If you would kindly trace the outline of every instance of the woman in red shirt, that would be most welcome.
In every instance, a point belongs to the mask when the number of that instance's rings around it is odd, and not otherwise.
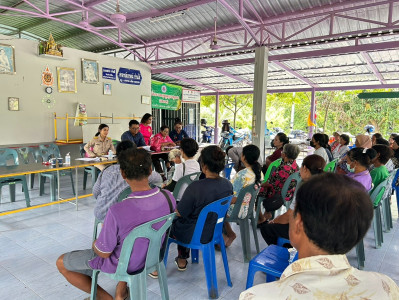
[[[273,153],[273,154],[266,157],[266,159],[265,163],[262,168],[262,173],[266,174],[267,169],[270,164],[281,157],[282,150],[284,145],[289,143],[289,139],[284,132],[279,132],[275,137],[272,142],[272,147],[276,147],[276,149]]]
[[[150,139],[152,135],[152,129],[151,125],[152,121],[152,115],[148,113],[145,113],[141,120],[140,127],[140,131],[142,134],[144,138],[145,143],[148,145],[150,145]]]

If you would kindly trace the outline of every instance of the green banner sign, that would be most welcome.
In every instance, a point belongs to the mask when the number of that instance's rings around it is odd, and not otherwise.
[[[399,98],[399,92],[364,92],[366,93],[362,93],[358,94],[359,99],[373,99],[392,98]]]
[[[174,85],[156,81],[152,81],[152,91],[151,98],[152,108],[158,109],[175,110],[179,110],[181,106],[182,92],[182,87]]]

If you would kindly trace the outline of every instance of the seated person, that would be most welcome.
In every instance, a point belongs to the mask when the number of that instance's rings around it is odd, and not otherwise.
[[[366,135],[357,135],[355,141],[355,147],[367,148],[367,149],[372,147],[370,136]],[[342,156],[341,156],[336,168],[336,173],[342,174],[346,174],[350,171],[347,168],[347,162],[346,160],[347,156],[346,154]]]
[[[330,143],[330,147],[332,152],[336,149],[335,148],[339,146],[340,144],[340,134],[338,132],[334,132],[333,135],[334,139],[332,143]]]
[[[378,144],[377,139],[383,139],[383,138],[382,134],[378,133],[376,133],[372,135],[371,140],[373,146],[377,144]]]
[[[225,161],[225,153],[217,146],[208,146],[201,151],[200,161],[202,170],[207,178],[201,180],[192,182],[186,189],[177,207],[177,217],[174,219],[171,231],[170,236],[184,243],[190,243],[192,238],[198,217],[202,209],[207,205],[213,202],[233,194],[233,188],[230,182],[226,179],[219,176],[220,172],[224,169]],[[179,271],[185,271],[187,266],[187,260],[190,254],[190,249],[178,245],[178,256],[175,260]],[[207,221],[204,226],[201,240],[205,243],[210,241],[213,236],[214,227],[216,223],[216,216],[208,216]]]
[[[339,141],[339,145],[336,147],[335,148],[332,153],[334,159],[341,157],[347,153],[350,150],[348,146],[350,141],[350,137],[348,135],[344,134],[342,134],[339,138],[338,143]]]
[[[108,155],[109,150],[112,150],[114,154],[115,153],[115,149],[111,138],[107,137],[109,130],[109,129],[108,125],[104,124],[100,124],[98,128],[98,131],[93,139],[87,143],[84,147],[85,152],[86,152],[89,157],[100,157],[104,155]]]
[[[93,243],[92,249],[74,251],[61,255],[57,261],[57,267],[61,274],[73,285],[85,292],[90,293],[91,287],[91,277],[93,269],[98,269],[106,273],[115,273],[124,239],[136,227],[144,223],[166,215],[170,214],[169,201],[175,208],[175,201],[170,191],[165,191],[167,198],[158,187],[151,189],[148,183],[148,177],[151,173],[151,158],[149,153],[143,149],[127,149],[119,155],[120,168],[122,176],[133,190],[127,199],[110,207],[106,215],[103,227],[99,236]],[[128,268],[129,273],[142,269],[145,263],[148,240],[141,238],[136,240]],[[124,299],[126,295],[126,283],[120,281],[116,289],[116,299]],[[112,299],[114,298],[98,285],[97,290],[97,299]],[[155,224],[154,228],[160,228],[162,224]]]
[[[317,134],[314,134],[310,142],[310,146],[314,148],[315,150],[313,154],[316,154],[322,157],[326,162],[327,163],[330,161],[329,156],[326,149],[327,145],[328,145],[326,140],[324,134],[320,133],[315,133]]]
[[[143,135],[140,131],[140,126],[139,122],[135,120],[131,120],[129,123],[129,130],[123,133],[121,137],[121,141],[122,141],[128,140],[134,143],[137,147],[141,147],[146,146]]]
[[[181,157],[183,162],[175,165],[175,171],[172,178],[172,182],[164,188],[170,191],[173,191],[179,179],[186,175],[192,174],[193,173],[200,172],[200,167],[198,162],[194,158],[194,157],[198,151],[198,146],[197,142],[193,139],[189,138],[184,138],[181,142],[180,147]],[[187,186],[180,188],[179,194],[176,200],[179,201],[185,190]]]
[[[371,165],[371,161],[376,157],[377,153],[374,149],[358,148],[352,148],[348,153],[346,157],[348,173],[347,176],[361,183],[367,191],[370,191],[372,187],[372,179],[370,173],[368,169]]]
[[[261,166],[258,161],[260,154],[259,148],[255,145],[248,145],[242,148],[241,161],[245,168],[237,173],[231,181],[233,185],[233,190],[234,196],[232,199],[227,215],[231,215],[235,205],[238,195],[242,188],[255,183],[259,186],[263,179],[263,175],[261,171]],[[224,228],[227,233],[223,235],[225,242],[226,247],[229,247],[236,237],[235,233],[232,229],[229,222],[225,221],[224,224]],[[243,200],[238,217],[242,219],[246,217],[248,213],[249,205],[250,198]]]
[[[387,178],[389,177],[389,173],[385,165],[388,161],[393,155],[393,151],[390,147],[386,145],[377,144],[372,146],[372,150],[373,148],[376,152],[377,154],[373,160],[372,161],[374,168],[370,171],[370,175],[372,179],[373,187],[373,188],[370,192],[370,193],[382,182]]]
[[[169,136],[174,143],[178,145],[179,145],[182,140],[182,139],[187,138],[189,137],[187,133],[182,129],[183,127],[182,122],[179,121],[174,124],[174,128],[169,134]]]
[[[268,222],[265,222],[260,225],[260,229],[262,236],[268,245],[277,244],[278,236],[289,240],[289,218],[294,210],[295,206],[296,199],[296,193],[299,187],[300,186],[296,186],[295,192],[290,206],[287,212],[283,214]],[[300,170],[299,170],[302,181],[301,181],[300,185],[305,182],[309,180],[313,175],[317,175],[323,173],[324,168],[326,164],[325,160],[319,155],[314,154],[307,156],[303,161]]]
[[[367,299],[373,300],[399,299],[399,288],[394,281],[387,276],[379,273],[358,270],[350,265],[345,254],[357,245],[363,238],[370,227],[373,216],[373,207],[370,197],[361,184],[346,176],[327,172],[327,173],[313,177],[299,188],[296,197],[296,205],[289,219],[289,232],[290,242],[298,250],[298,260],[289,265],[284,271],[279,281],[257,285],[241,293],[239,300],[264,299],[284,300],[289,299]]]
[[[262,168],[263,175],[264,174],[266,174],[267,169],[271,163],[280,158],[281,158],[281,154],[283,150],[283,146],[289,143],[289,139],[284,132],[279,132],[275,137],[271,143],[271,146],[276,148],[272,155],[267,156],[266,159],[265,163]]]
[[[227,155],[231,160],[234,164],[233,168],[234,168],[236,172],[238,172],[244,169],[245,169],[245,167],[241,160],[241,158],[243,151],[243,147],[238,147],[228,146],[225,151]],[[260,163],[258,164],[262,164],[262,160],[260,156],[259,157],[258,162]]]
[[[169,127],[165,125],[163,125],[160,129],[161,131],[152,138],[150,144],[151,142],[151,150],[155,151],[156,152],[161,152],[167,150],[168,147],[174,147],[176,146],[170,138],[169,135]],[[158,173],[164,173],[161,167],[159,160],[161,157],[167,164],[168,160],[168,154],[166,153],[155,153],[153,154],[152,155],[152,159],[155,169]],[[165,180],[165,174],[163,174]]]
[[[100,174],[93,188],[93,194],[96,199],[96,205],[94,209],[94,214],[97,219],[103,221],[109,208],[117,202],[120,193],[129,186],[122,176],[120,170],[120,164],[114,164],[112,165],[108,165]],[[116,149],[117,160],[119,161],[119,157],[123,151],[134,148],[134,144],[130,140],[126,140],[119,143]],[[162,185],[162,177],[155,171],[153,171],[148,178],[149,185],[153,187]]]
[[[262,187],[259,194],[260,197],[264,197],[263,204],[265,210],[265,214],[260,214],[258,222],[262,223],[271,218],[272,216],[271,212],[281,207],[284,203],[284,201],[291,200],[294,192],[296,183],[294,182],[291,183],[286,195],[281,195],[281,191],[285,182],[290,175],[298,171],[298,166],[295,160],[298,156],[300,152],[299,146],[292,144],[287,144],[283,146],[282,157],[282,161],[280,165],[271,175],[267,182],[262,184]],[[262,205],[259,202],[258,205]]]

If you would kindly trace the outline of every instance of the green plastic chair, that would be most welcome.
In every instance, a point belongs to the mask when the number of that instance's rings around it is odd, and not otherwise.
[[[394,169],[390,174],[390,176],[386,179],[388,179],[386,189],[382,199],[382,206],[381,204],[383,219],[384,217],[384,232],[390,232],[390,229],[393,228],[393,222],[392,217],[391,204],[390,199],[392,195],[392,184],[397,172],[399,169]]]
[[[383,240],[382,220],[381,219],[381,205],[384,194],[387,187],[388,179],[386,179],[377,186],[370,195],[374,208],[373,227],[375,239],[375,244],[376,248],[380,248],[382,244]]]
[[[17,176],[2,178],[0,178],[0,192],[3,186],[7,185],[9,186],[10,198],[11,202],[15,202],[15,184],[22,183],[23,191],[25,196],[26,206],[30,208],[30,200],[28,188],[26,178],[23,174],[22,176]],[[0,151],[0,166],[7,166],[7,161],[12,160],[14,165],[19,165],[19,160],[17,151],[15,149],[1,148]]]
[[[45,181],[44,178],[49,178],[50,182],[50,201],[56,201],[57,197],[56,195],[57,187],[57,176],[56,172],[45,172],[39,174],[39,194],[41,197],[44,193],[44,185]],[[58,146],[54,144],[47,145],[49,146],[43,145],[39,145],[39,148],[42,152],[42,156],[43,160],[46,156],[49,158],[57,158],[61,156]],[[75,194],[75,189],[72,172],[71,170],[61,170],[59,172],[60,176],[70,176],[72,189],[74,196]]]
[[[180,200],[178,197],[182,188],[186,189],[188,185],[192,183],[193,181],[197,181],[198,180],[200,175],[201,175],[201,172],[197,172],[195,173],[189,174],[182,177],[178,180],[175,187],[173,191],[173,195],[177,202],[178,201]]]
[[[169,230],[176,213],[172,213],[163,217],[147,222],[133,229],[130,233],[124,240],[116,272],[112,274],[103,273],[109,277],[117,281],[123,281],[128,283],[130,294],[130,299],[139,300],[147,300],[147,286],[146,282],[148,274],[154,271],[158,271],[158,279],[160,287],[162,300],[169,300],[166,271],[161,252],[161,247],[163,248],[168,240]],[[130,275],[127,270],[133,249],[133,246],[137,238],[144,238],[149,240],[149,244],[144,268]],[[97,291],[97,281],[100,270],[93,270],[91,292],[90,300],[95,300]],[[153,224],[164,222],[160,229],[157,230],[153,228]]]
[[[132,192],[130,187],[131,186],[127,187],[119,194],[117,202],[121,202],[129,196]],[[103,220],[100,220],[96,218],[95,219],[93,234],[93,241],[96,240],[98,232],[98,225],[103,223]]]
[[[37,163],[38,162],[37,160],[36,151],[31,147],[21,147],[17,149],[18,154],[19,154],[21,159],[24,164],[29,164],[33,162]],[[32,190],[34,186],[34,182],[35,174],[33,173],[29,175],[27,175],[30,179],[30,187]]]
[[[337,165],[338,159],[335,159],[333,160],[326,165],[324,169],[324,172],[330,172],[334,173]]]
[[[265,175],[264,178],[263,183],[264,183],[268,180],[270,176],[275,170],[275,169],[279,167],[282,161],[282,159],[281,158],[276,160],[269,165]]]
[[[361,239],[359,243],[356,246],[356,252],[358,264],[358,269],[362,270],[363,268],[364,270],[365,255],[363,239]]]
[[[252,259],[251,252],[250,240],[249,221],[250,219],[254,237],[257,254],[260,252],[258,239],[257,232],[257,222],[254,215],[254,207],[257,196],[260,188],[255,189],[255,184],[250,185],[241,189],[238,195],[232,212],[230,216],[226,216],[225,221],[230,222],[235,222],[239,225],[240,229],[241,240],[243,252],[244,262],[247,263]],[[248,205],[248,212],[245,218],[240,218],[239,214],[242,204],[244,200],[248,201],[247,197],[250,197]]]

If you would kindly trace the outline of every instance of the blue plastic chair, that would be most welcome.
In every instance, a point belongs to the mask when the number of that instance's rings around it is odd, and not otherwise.
[[[266,273],[266,282],[271,282],[276,280],[276,278],[280,278],[285,269],[287,268],[290,263],[290,255],[288,249],[281,246],[275,245],[270,245],[252,259],[249,264],[247,277],[246,288],[247,289],[253,286],[254,276],[256,272],[260,271]],[[298,254],[297,252],[292,262],[296,261],[298,258]]]
[[[23,174],[22,176],[17,176],[2,178],[0,178],[0,190],[5,185],[9,185],[10,197],[11,202],[15,202],[15,184],[20,183],[22,184],[23,189],[25,197],[26,205],[28,207],[30,207],[30,200],[28,188],[26,178]],[[7,166],[7,161],[12,160],[13,165],[19,165],[18,152],[14,149],[2,148],[0,151],[0,166]]]
[[[229,163],[225,165],[224,171],[224,175],[226,179],[230,180],[232,169],[233,168],[235,164],[233,163]]]
[[[255,189],[255,184],[250,185],[241,189],[237,197],[236,202],[230,216],[226,217],[226,222],[234,222],[238,223],[240,229],[240,233],[243,252],[244,262],[248,262],[252,259],[251,253],[250,238],[249,223],[250,219],[255,243],[257,253],[259,253],[259,243],[257,233],[257,222],[254,215],[254,207],[257,196],[260,189]],[[245,218],[240,218],[239,214],[242,204],[242,203],[247,196],[251,197],[248,206],[248,212]]]
[[[143,224],[133,229],[124,240],[116,272],[112,274],[103,273],[117,281],[123,281],[128,283],[130,294],[130,298],[135,300],[140,299],[142,300],[147,299],[147,288],[146,284],[147,276],[150,272],[158,271],[158,279],[163,300],[169,299],[165,266],[162,262],[161,251],[163,237],[165,233],[170,227],[176,213],[173,213]],[[127,270],[131,258],[134,244],[137,238],[144,238],[149,240],[149,244],[146,257],[145,266],[142,270],[137,271],[130,275]],[[91,295],[90,299],[95,300],[97,292],[97,281],[100,270],[93,270],[92,278]],[[153,228],[153,224],[164,222],[160,229],[157,230]],[[167,239],[169,232],[167,232],[165,239]]]
[[[57,180],[58,180],[56,172],[45,172],[39,174],[40,181],[39,184],[39,194],[41,197],[44,193],[44,182],[45,182],[44,178],[49,178],[50,182],[50,201],[56,201],[57,197],[56,195],[57,187]],[[46,145],[40,145],[39,148],[43,154],[43,160],[46,156],[49,158],[57,158],[61,156],[58,146],[54,144]],[[75,194],[75,189],[72,172],[71,170],[62,170],[58,172],[60,176],[70,176],[72,189],[74,196]]]
[[[399,168],[396,172],[395,176],[392,182],[392,188],[394,191],[396,195],[397,205],[398,211],[398,215],[399,213],[399,186],[396,186],[396,183],[399,177]]]
[[[376,248],[380,248],[382,244],[383,240],[382,220],[381,219],[381,205],[384,194],[387,187],[387,185],[388,179],[386,179],[377,186],[373,191],[370,196],[374,207],[373,226],[374,233],[375,239],[375,244]]]
[[[218,290],[215,257],[215,244],[220,245],[225,271],[227,282],[229,286],[232,286],[228,264],[227,255],[222,234],[223,222],[233,196],[232,195],[216,201],[209,204],[202,209],[197,221],[193,236],[191,241],[188,245],[172,238],[169,238],[164,261],[166,266],[168,257],[168,253],[170,244],[174,243],[191,249],[192,263],[198,263],[198,250],[201,250],[203,254],[203,260],[208,291],[208,297],[214,299],[218,298]],[[217,223],[216,223],[212,240],[206,244],[202,244],[200,240],[205,222],[209,213],[217,214]]]

